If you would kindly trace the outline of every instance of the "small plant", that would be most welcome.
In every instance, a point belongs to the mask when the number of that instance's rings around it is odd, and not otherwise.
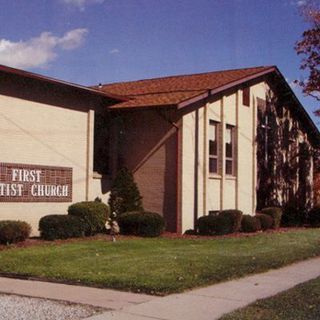
[[[308,213],[308,220],[309,224],[313,227],[320,227],[320,207],[313,207]]]
[[[260,213],[258,215],[257,213],[255,217],[259,220],[261,225],[261,229],[264,231],[272,228],[273,224],[273,218],[269,215],[264,214]]]
[[[40,237],[46,240],[64,239],[76,237],[83,237],[85,234],[85,225],[82,220],[78,217],[70,215],[46,215],[40,219],[39,224]]]
[[[242,232],[250,233],[252,232],[256,232],[260,230],[261,230],[261,226],[260,221],[257,217],[249,215],[243,215],[242,218],[241,224],[241,228]]]
[[[30,236],[31,230],[31,226],[26,222],[22,221],[4,220],[5,221],[0,221],[0,243],[4,244],[8,244],[20,242],[25,240]]]
[[[165,224],[164,220],[162,216],[156,213],[150,212],[144,212],[138,211],[136,212],[130,212],[124,213],[117,218],[121,233],[127,235],[133,235],[147,237],[156,237],[162,234],[164,230]]]
[[[277,229],[280,227],[282,215],[282,209],[278,207],[269,207],[261,210],[262,213],[271,216],[273,219],[273,223],[272,227],[275,229]]]
[[[100,232],[105,232],[105,224],[109,216],[109,210],[108,206],[100,201],[85,201],[73,204],[68,208],[68,214],[74,216],[81,218],[85,226],[85,235],[88,236],[96,234]]]
[[[111,192],[109,200],[109,204],[111,212],[115,212],[119,215],[125,212],[143,211],[142,200],[138,187],[134,180],[132,173],[127,169],[123,167],[117,174],[111,188]]]
[[[193,229],[187,229],[184,233],[184,235],[195,235],[198,233]]]
[[[117,216],[115,212],[114,212],[110,214],[110,216],[107,221],[105,225],[107,231],[109,231],[112,238],[112,241],[115,242],[116,240],[116,235],[120,233],[120,228],[116,220],[116,216]]]

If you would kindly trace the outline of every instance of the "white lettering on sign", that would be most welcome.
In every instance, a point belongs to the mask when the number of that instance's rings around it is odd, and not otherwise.
[[[43,201],[48,202],[68,202],[72,201],[72,168],[58,167],[54,167],[38,165],[20,164],[0,163],[0,202],[39,202]]]

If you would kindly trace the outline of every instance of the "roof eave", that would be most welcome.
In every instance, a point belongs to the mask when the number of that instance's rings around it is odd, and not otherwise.
[[[16,75],[24,78],[33,79],[44,82],[44,83],[48,83],[56,85],[60,85],[75,89],[95,95],[102,97],[108,98],[119,102],[123,102],[128,100],[128,98],[118,95],[114,94],[110,94],[102,91],[65,81],[56,79],[49,77],[44,76],[34,73],[14,68],[6,66],[0,64],[0,72]]]

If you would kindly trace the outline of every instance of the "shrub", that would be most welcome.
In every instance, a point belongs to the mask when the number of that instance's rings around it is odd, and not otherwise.
[[[261,214],[256,214],[255,218],[256,217],[260,222],[261,228],[263,230],[267,230],[272,228],[273,224],[273,219],[270,215],[259,213]]]
[[[69,215],[48,215],[41,218],[39,222],[39,229],[41,238],[46,240],[65,239],[75,237],[80,237],[84,236],[85,232],[85,226],[80,218],[75,216]]]
[[[232,233],[240,231],[241,225],[242,213],[243,215],[242,211],[238,210],[224,210],[219,213],[219,216],[222,216],[230,220],[231,230],[230,232]]]
[[[30,235],[31,231],[31,226],[27,223],[23,221],[3,220],[5,221],[0,221],[0,243],[5,244],[15,243],[26,240]]]
[[[257,217],[248,215],[244,215],[242,216],[241,227],[242,231],[245,232],[249,233],[254,232],[261,230],[261,226],[260,221]]]
[[[281,223],[282,211],[282,209],[277,207],[269,207],[261,210],[262,213],[271,216],[273,219],[273,223],[272,227],[275,229],[279,228]]]
[[[75,216],[81,218],[85,226],[85,236],[93,235],[97,233],[105,231],[105,224],[109,216],[109,209],[107,205],[99,201],[86,201],[73,204],[68,208],[68,215]]]
[[[121,233],[127,235],[133,235],[147,237],[156,237],[163,233],[165,225],[164,220],[162,216],[158,214],[153,212],[148,212],[137,211],[131,212],[124,213],[117,218]]]
[[[283,207],[283,212],[281,220],[281,225],[285,226],[286,227],[291,227],[303,225],[304,221],[305,223],[306,212],[305,208],[303,208],[296,202],[298,201],[294,201],[287,204]]]
[[[233,227],[232,220],[231,220],[229,215],[220,215],[216,216],[212,215],[207,215],[209,216],[204,216],[200,217],[197,221],[197,229],[199,234],[202,235],[220,235],[232,233]]]
[[[308,213],[308,222],[311,226],[316,227],[320,227],[320,207],[313,207]]]
[[[189,229],[185,231],[184,234],[185,235],[196,235],[197,234],[195,230],[193,229]]]
[[[143,211],[142,200],[139,190],[132,174],[127,168],[122,168],[117,174],[111,188],[111,192],[109,200],[109,204],[111,212],[115,212],[119,215],[125,212]]]

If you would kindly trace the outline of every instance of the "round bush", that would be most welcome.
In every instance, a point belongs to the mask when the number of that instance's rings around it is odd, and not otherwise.
[[[266,214],[272,217],[273,219],[273,223],[272,228],[276,229],[280,227],[282,215],[282,209],[278,207],[267,207],[269,208],[264,208],[260,211],[264,214]]]
[[[165,222],[162,216],[157,213],[151,212],[133,211],[135,212],[130,212],[124,213],[118,216],[117,220],[120,228],[120,233],[127,235],[133,235],[147,237],[156,237],[163,233],[165,225]]]
[[[197,223],[196,224],[198,233],[201,235],[213,235],[215,234],[216,226],[217,216],[211,215],[207,215],[209,216],[203,216],[197,219]]]
[[[202,235],[221,235],[228,234],[233,232],[233,225],[232,220],[229,215],[220,215],[216,216],[212,215],[207,215],[209,216],[204,216],[200,217],[197,221],[197,229],[199,234]]]
[[[256,232],[262,229],[261,228],[260,220],[254,216],[247,215],[243,215],[242,217],[241,226],[242,232],[250,233],[252,232]]]
[[[256,217],[259,220],[261,225],[261,229],[265,231],[266,230],[271,229],[273,225],[273,218],[270,216],[265,214],[259,213],[261,214],[256,214],[255,218]]]
[[[88,236],[96,234],[100,232],[105,232],[105,224],[109,216],[109,207],[105,204],[99,201],[86,201],[73,204],[68,208],[68,213],[69,215],[78,217],[82,219],[85,225],[85,235]]]
[[[31,231],[31,226],[27,223],[23,221],[3,220],[5,221],[0,221],[0,243],[5,244],[15,243],[26,240],[30,235]]]
[[[316,227],[320,227],[320,207],[313,207],[308,213],[308,222],[311,226]]]
[[[39,229],[41,238],[46,240],[65,239],[75,237],[83,237],[85,234],[85,230],[86,226],[80,218],[75,216],[69,215],[48,215],[41,218],[39,222]]]
[[[230,220],[231,229],[230,232],[232,233],[240,231],[241,225],[241,221],[243,213],[239,210],[224,210],[219,213],[219,216],[222,216]]]

